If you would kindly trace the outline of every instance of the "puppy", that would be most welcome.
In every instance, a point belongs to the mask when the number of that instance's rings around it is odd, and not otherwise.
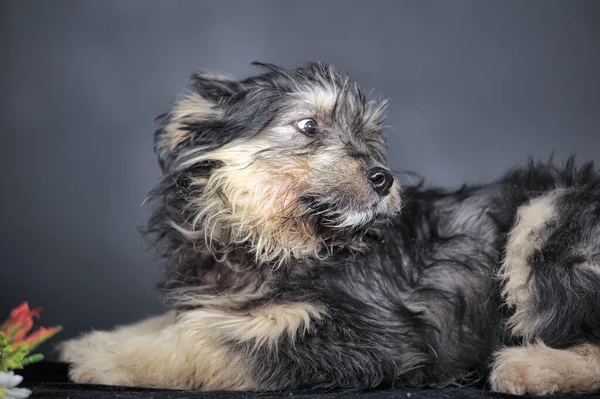
[[[71,363],[70,376],[75,382],[207,390],[282,390],[306,388],[369,388],[382,385],[429,386],[487,381],[493,390],[518,394],[585,393],[600,387],[600,178],[590,163],[578,168],[572,161],[561,167],[533,162],[487,185],[467,186],[455,191],[401,186],[386,164],[384,139],[385,101],[368,99],[347,75],[321,63],[291,70],[260,63],[264,73],[239,81],[224,76],[201,73],[191,76],[188,87],[168,113],[159,117],[161,126],[155,134],[155,148],[164,176],[152,195],[155,206],[148,229],[166,260],[165,298],[171,313],[107,332],[93,332],[62,344],[61,359]]]

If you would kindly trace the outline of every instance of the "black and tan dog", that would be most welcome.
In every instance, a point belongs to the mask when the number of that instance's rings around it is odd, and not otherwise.
[[[314,64],[293,71],[262,63],[265,73],[240,81],[218,75],[196,74],[169,113],[163,116],[154,141],[164,178],[153,194],[156,207],[148,228],[168,262],[165,290],[172,313],[108,332],[97,331],[63,344],[62,359],[72,363],[70,376],[77,382],[213,390],[274,390],[313,387],[362,388],[380,385],[437,386],[455,382],[467,383],[487,378],[492,389],[515,393],[590,392],[600,387],[600,186],[600,178],[591,165],[555,167],[549,164],[529,164],[490,184],[449,191],[411,187],[402,188],[386,166],[383,130],[385,102],[366,99],[355,83],[329,66]]]

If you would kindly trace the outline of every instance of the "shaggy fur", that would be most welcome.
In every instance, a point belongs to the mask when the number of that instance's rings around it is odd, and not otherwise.
[[[600,369],[600,178],[591,165],[530,163],[489,184],[451,191],[401,186],[387,169],[383,134],[385,101],[367,99],[351,78],[327,65],[311,64],[293,71],[262,63],[265,73],[240,81],[221,75],[195,74],[170,111],[159,118],[161,126],[155,135],[155,147],[164,176],[152,195],[156,207],[148,227],[167,263],[164,293],[172,313],[109,332],[94,332],[63,344],[61,358],[72,363],[71,377],[79,382],[196,389],[275,390],[312,387],[367,388],[381,385],[436,386],[452,383],[474,383],[487,378],[494,390],[516,393],[590,392],[598,388]]]

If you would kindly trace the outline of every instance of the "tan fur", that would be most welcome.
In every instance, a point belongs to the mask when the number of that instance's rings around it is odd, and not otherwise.
[[[175,312],[171,311],[163,315],[151,317],[141,321],[128,325],[118,326],[111,331],[91,331],[77,338],[62,342],[58,347],[60,355],[59,357],[61,361],[71,363],[77,361],[85,351],[87,347],[98,345],[105,345],[112,342],[118,342],[138,335],[142,335],[158,331],[175,322]]]
[[[189,131],[184,127],[183,122],[190,121],[198,121],[211,118],[217,118],[221,116],[222,111],[211,103],[203,98],[197,93],[191,91],[186,93],[176,102],[171,111],[171,120],[165,127],[165,132],[168,142],[168,150],[172,151],[189,136]]]
[[[298,99],[306,108],[310,110],[310,115],[314,115],[315,117],[328,115],[335,106],[338,95],[336,88],[329,88],[327,89],[319,87],[311,88],[313,89],[300,91],[294,94],[294,97]]]
[[[534,395],[547,395],[556,393],[575,394],[583,394],[597,391],[600,387],[600,347],[588,344],[578,346],[563,350],[550,348],[540,342],[524,347],[507,348],[497,353],[490,379],[492,390],[519,395],[527,394]]]
[[[298,199],[298,195],[306,185],[305,177],[308,166],[305,160],[293,158],[283,164],[270,159],[256,159],[257,153],[272,146],[269,141],[258,138],[253,140],[239,140],[203,156],[195,158],[192,162],[201,162],[205,160],[220,160],[224,165],[213,172],[207,182],[202,196],[197,199],[198,213],[192,224],[194,229],[202,224],[202,231],[195,231],[196,236],[203,235],[209,245],[213,239],[218,242],[239,243],[250,241],[257,259],[265,262],[277,259],[284,261],[291,257],[302,258],[318,251],[318,242],[307,225],[298,219],[290,219],[300,214]]]
[[[547,237],[546,225],[555,215],[553,203],[557,193],[555,192],[538,198],[519,208],[515,226],[509,235],[505,258],[500,270],[501,276],[505,282],[502,293],[508,305],[515,307],[515,312],[509,322],[513,333],[530,339],[535,329],[537,320],[532,317],[530,291],[528,286],[531,270],[528,259],[532,253],[543,245]]]
[[[280,338],[285,337],[293,341],[298,333],[302,334],[309,331],[311,320],[320,320],[325,313],[324,309],[314,305],[302,303],[278,304],[252,310],[247,314],[235,314],[227,312],[210,310],[196,310],[182,315],[180,322],[192,330],[196,330],[206,325],[210,325],[213,330],[225,338],[241,342],[255,341],[255,346],[259,347],[264,345],[275,346]]]
[[[325,314],[324,310],[314,305],[299,303],[273,305],[257,309],[247,314],[235,314],[213,309],[202,309],[185,312],[174,320],[169,316],[154,322],[148,322],[121,329],[68,342],[63,345],[62,359],[73,363],[69,376],[76,382],[115,385],[215,390],[221,389],[246,390],[255,387],[250,371],[251,366],[239,351],[231,352],[228,342],[240,342],[255,341],[255,348],[267,345],[274,346],[281,339],[293,340],[295,336],[309,330],[312,320],[319,319]]]
[[[219,295],[208,295],[203,293],[203,287],[199,286],[183,287],[171,289],[166,295],[166,299],[176,308],[208,308],[230,312],[236,312],[241,308],[247,305],[249,301],[260,299],[270,292],[268,276],[264,281],[258,284],[248,284],[234,293],[229,293],[225,292]]]

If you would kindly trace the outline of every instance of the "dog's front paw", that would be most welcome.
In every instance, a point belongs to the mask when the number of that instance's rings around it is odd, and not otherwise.
[[[71,340],[64,341],[57,345],[57,349],[59,353],[59,359],[61,362],[72,363],[76,361],[80,356],[84,347],[84,345],[81,338],[69,339]]]
[[[123,367],[119,367],[117,354],[111,350],[111,345],[114,340],[110,332],[100,331],[96,331],[86,335],[73,339],[62,342],[59,346],[59,359],[64,362],[71,363],[69,373],[71,380],[77,383],[84,383],[108,385],[126,385],[130,382],[127,372]]]
[[[59,354],[59,360],[68,363],[74,363],[92,348],[100,346],[107,346],[113,341],[111,338],[111,333],[106,331],[94,331],[75,338],[61,342],[57,347]]]
[[[71,362],[69,372],[69,376],[72,381],[78,383],[109,385],[130,385],[131,383],[127,368],[121,366],[118,362],[118,357],[116,354],[106,350],[106,348],[96,347],[89,347],[86,352],[78,352],[80,357]]]

